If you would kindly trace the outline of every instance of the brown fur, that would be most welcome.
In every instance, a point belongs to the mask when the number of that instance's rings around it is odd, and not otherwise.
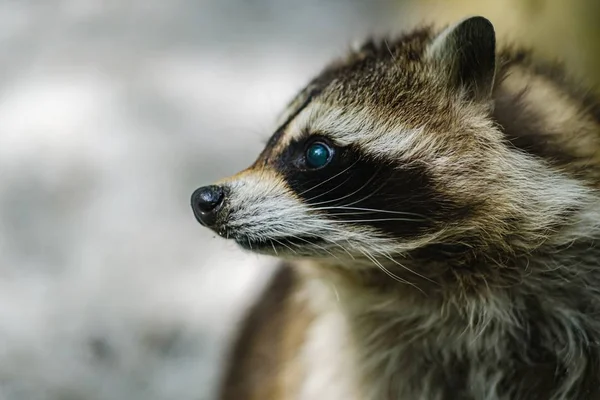
[[[293,297],[298,284],[295,272],[287,265],[282,265],[276,273],[256,304],[251,308],[242,323],[238,337],[228,358],[230,362],[227,368],[218,398],[224,400],[279,400],[292,399],[303,374],[298,364],[293,361],[305,338],[306,327],[310,324],[311,316],[305,305]]]

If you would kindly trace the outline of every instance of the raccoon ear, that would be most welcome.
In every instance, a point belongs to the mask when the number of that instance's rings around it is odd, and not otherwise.
[[[451,86],[465,89],[472,100],[481,101],[489,100],[494,84],[496,65],[496,40],[494,28],[491,22],[484,17],[476,16],[464,20],[442,31],[432,42],[426,50],[426,57],[439,65],[447,76],[448,82]]]

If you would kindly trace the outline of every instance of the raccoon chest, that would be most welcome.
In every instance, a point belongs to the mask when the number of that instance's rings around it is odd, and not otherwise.
[[[310,282],[304,295],[310,296],[310,302],[315,316],[312,324],[308,327],[303,345],[299,350],[297,360],[304,372],[302,381],[295,396],[291,396],[296,400],[313,400],[317,399],[344,400],[361,400],[365,398],[361,395],[355,348],[351,338],[350,327],[344,313],[340,310],[336,300],[334,291],[322,284],[315,282]]]

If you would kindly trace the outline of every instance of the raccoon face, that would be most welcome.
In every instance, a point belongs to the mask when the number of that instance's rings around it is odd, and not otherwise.
[[[254,164],[240,173],[214,185],[200,188],[192,195],[192,207],[199,222],[249,250],[286,257],[307,257],[364,260],[390,259],[434,243],[463,243],[475,232],[486,231],[486,215],[497,213],[495,197],[502,197],[501,191],[493,193],[493,180],[501,180],[501,169],[493,161],[502,156],[505,147],[489,116],[491,94],[495,73],[495,38],[492,25],[484,18],[474,16],[436,35],[426,29],[404,36],[394,43],[368,43],[347,58],[332,65],[308,85],[289,106],[278,128]]]

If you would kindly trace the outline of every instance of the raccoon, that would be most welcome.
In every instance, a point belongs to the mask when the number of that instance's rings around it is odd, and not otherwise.
[[[245,321],[232,351],[220,394],[220,399],[355,399],[600,400],[600,249],[595,245],[600,235],[600,104],[591,93],[570,81],[561,67],[538,60],[529,52],[512,46],[497,46],[494,27],[485,17],[471,17],[443,29],[421,27],[392,40],[371,40],[329,65],[298,94],[281,117],[279,126],[253,165],[234,176],[194,191],[191,202],[197,221],[224,237],[235,241],[244,249],[281,258],[285,263]]]

